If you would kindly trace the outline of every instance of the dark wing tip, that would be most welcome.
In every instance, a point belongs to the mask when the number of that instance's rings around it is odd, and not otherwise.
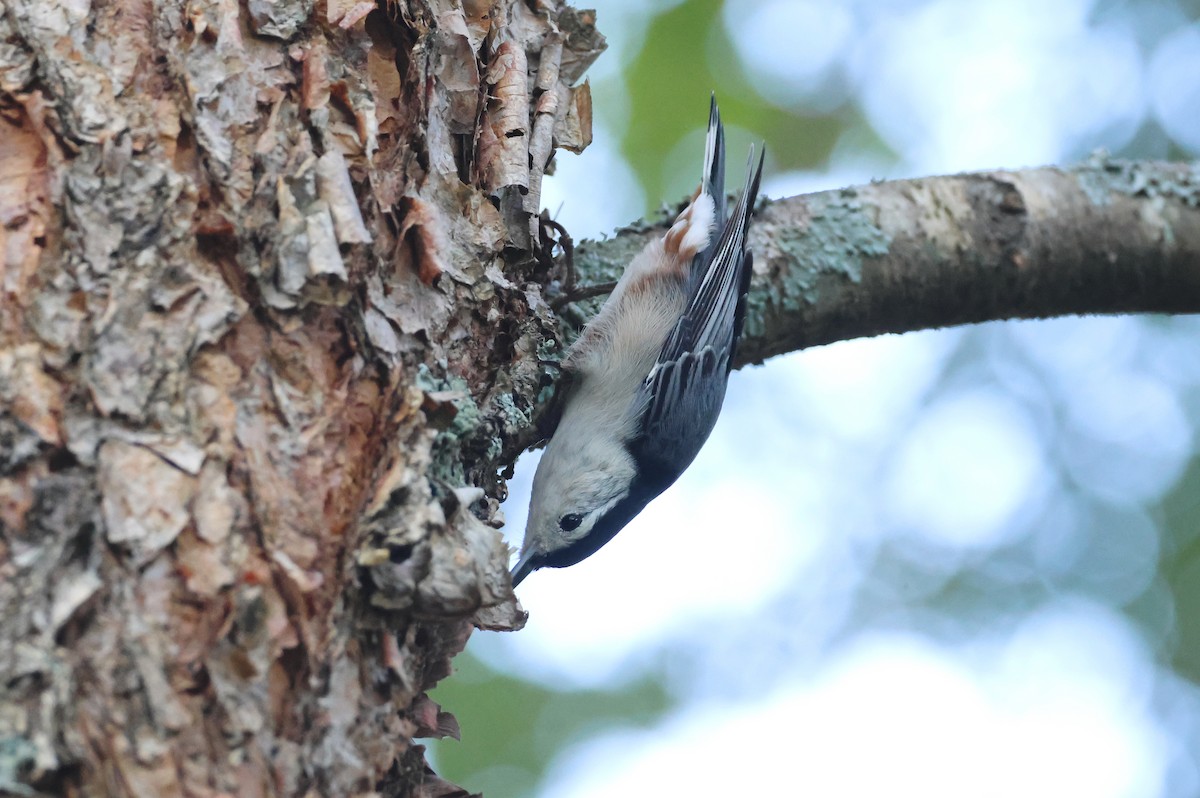
[[[764,167],[766,146],[764,141],[760,150],[757,166],[751,171],[754,160],[754,146],[751,144],[747,164],[747,184],[745,190],[748,208],[747,217],[749,217],[757,201],[762,172]]]
[[[733,335],[727,368],[732,369],[733,361],[744,327],[748,294],[753,273],[753,255],[747,240],[754,207],[757,201],[765,157],[765,142],[760,152],[757,165],[751,170],[751,166],[754,162],[754,149],[751,145],[747,165],[747,180],[746,187],[738,205],[738,212],[743,214],[740,219],[742,226],[741,244],[742,250],[739,277],[738,294],[733,319]]]

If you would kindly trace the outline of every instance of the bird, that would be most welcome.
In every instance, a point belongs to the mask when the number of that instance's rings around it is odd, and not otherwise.
[[[681,475],[698,454],[719,416],[743,323],[753,260],[746,241],[761,178],[765,147],[754,167],[754,147],[750,148],[745,187],[731,214],[727,214],[725,190],[725,134],[714,94],[710,106],[701,184],[664,235],[656,236],[630,261],[606,302],[568,350],[562,362],[566,388],[560,419],[539,463],[534,478],[527,525],[518,560],[510,575],[513,588],[538,568],[571,566],[596,552]]]

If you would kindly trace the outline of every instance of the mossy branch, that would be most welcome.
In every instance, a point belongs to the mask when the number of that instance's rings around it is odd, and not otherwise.
[[[1200,165],[1117,161],[1100,158],[1070,169],[1052,167],[883,182],[762,203],[752,231],[756,273],[738,361],[748,364],[790,351],[846,339],[995,320],[1084,314],[1200,312]],[[614,262],[639,248],[647,236],[661,234],[661,225],[639,225],[622,230],[610,240],[580,244],[575,262],[584,280],[608,278]]]

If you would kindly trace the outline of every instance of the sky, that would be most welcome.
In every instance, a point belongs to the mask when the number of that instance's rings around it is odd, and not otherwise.
[[[542,796],[793,793],[826,796],[1182,796],[1200,794],[1200,691],[1165,664],[1175,611],[1159,568],[1167,539],[1157,505],[1180,480],[1194,457],[1200,377],[1196,320],[1111,317],[981,326],[838,343],[776,359],[733,375],[721,421],[693,467],[600,552],[571,569],[538,571],[517,589],[530,623],[517,635],[475,634],[469,650],[492,667],[557,688],[612,686],[665,670],[676,707],[653,727],[611,729],[575,742],[548,765]],[[888,178],[1079,161],[1095,150],[1200,148],[1200,31],[1174,2],[1102,5],[1088,0],[846,0],[730,0],[722,16],[741,64],[766,104],[822,110],[854,103],[894,158],[862,145],[863,132],[850,129],[819,168],[788,171],[769,161],[764,193],[777,197]],[[598,21],[611,46],[590,73],[607,102],[596,107],[595,143],[580,157],[562,157],[544,192],[546,204],[576,237],[599,236],[668,198],[647,198],[621,150],[621,133],[634,124],[619,102],[622,65],[641,47],[652,16],[672,4],[626,1],[603,6]],[[505,507],[509,543],[519,546],[537,452],[520,460]],[[700,163],[699,132],[663,161]],[[740,158],[731,157],[730,185],[740,185]]]

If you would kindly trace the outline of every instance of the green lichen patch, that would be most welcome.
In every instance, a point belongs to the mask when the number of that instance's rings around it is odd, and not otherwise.
[[[431,474],[449,485],[467,485],[461,453],[471,445],[478,447],[477,438],[484,423],[483,414],[471,395],[468,383],[462,378],[447,372],[442,376],[437,376],[423,363],[416,374],[415,385],[426,394],[425,410],[430,419],[430,423],[438,429],[433,445]],[[484,448],[488,450],[498,449],[499,443],[493,439]]]
[[[1113,194],[1140,197],[1162,197],[1181,201],[1190,207],[1200,207],[1200,164],[1150,164],[1114,159],[1101,150],[1091,156],[1086,163],[1071,170],[1089,201],[1101,206],[1109,204]]]
[[[808,217],[799,224],[784,224],[774,229],[774,244],[781,254],[782,267],[773,275],[768,292],[751,292],[745,334],[754,337],[764,334],[768,308],[779,308],[790,312],[817,303],[821,290],[828,290],[829,286],[848,282],[854,284],[861,282],[864,264],[868,258],[886,256],[891,243],[890,237],[877,225],[872,207],[864,203],[855,188],[814,194],[807,202]]]

